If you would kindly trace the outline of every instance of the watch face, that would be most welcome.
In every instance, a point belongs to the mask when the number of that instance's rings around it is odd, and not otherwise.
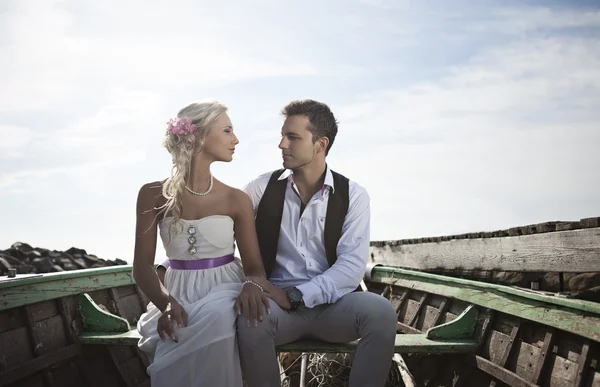
[[[294,288],[292,289],[290,289],[287,293],[289,298],[291,302],[301,302],[302,298],[302,294],[298,289]]]

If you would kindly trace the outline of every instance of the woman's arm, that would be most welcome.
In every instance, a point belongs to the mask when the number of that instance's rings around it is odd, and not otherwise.
[[[257,238],[255,226],[254,212],[250,198],[242,191],[238,190],[234,190],[234,202],[236,206],[235,213],[235,223],[234,227],[235,237],[240,254],[244,270],[246,277],[261,277],[266,280],[266,273],[264,269]]]
[[[260,300],[257,295],[246,294],[248,289],[254,291],[257,287],[253,284],[245,284],[242,293],[236,302],[235,306],[239,314],[244,313],[247,319],[247,324],[250,324],[250,314],[257,324],[256,317],[262,322],[262,310],[260,303],[264,304],[270,314],[270,308],[265,296],[270,298],[278,304],[283,309],[288,310],[291,306],[285,295],[284,291],[274,286],[268,281],[260,253],[260,250],[256,233],[254,213],[250,197],[244,192],[239,190],[235,190],[235,202],[237,206],[236,212],[234,229],[244,271],[247,279],[261,286]]]
[[[157,212],[155,208],[157,202],[157,198],[160,194],[161,190],[159,181],[156,183],[149,183],[141,187],[138,195],[136,209],[136,231],[133,270],[133,275],[136,283],[142,291],[150,300],[155,305],[164,313],[170,301],[168,292],[159,279],[153,267],[155,257],[157,241],[157,225],[156,218]]]

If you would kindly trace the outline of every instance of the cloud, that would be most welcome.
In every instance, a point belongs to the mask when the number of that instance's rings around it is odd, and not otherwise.
[[[117,84],[124,88],[148,88],[152,90],[224,84],[248,79],[315,74],[315,70],[312,65],[293,56],[283,54],[278,50],[261,50],[248,53],[234,40],[208,38],[215,33],[218,20],[206,19],[200,24],[195,16],[179,14],[180,20],[174,23],[168,16],[176,14],[176,10],[159,6],[149,9],[145,3],[139,3],[148,19],[137,29],[131,29],[131,19],[140,18],[140,7],[119,4],[119,15],[114,15],[115,4],[91,5],[89,9],[78,9],[78,18],[73,17],[72,2],[16,2],[16,9],[9,11],[3,33],[7,40],[1,47],[8,59],[0,64],[0,74],[11,74],[0,78],[4,86],[0,91],[0,111],[48,110],[62,106],[83,93],[102,92],[105,86]],[[99,34],[85,23],[95,24],[101,14],[110,10],[112,25],[96,26],[106,33]],[[233,26],[231,33],[238,37],[244,34],[242,26]],[[88,89],[82,90],[80,84],[85,84]]]
[[[83,188],[98,187],[92,183],[99,178],[98,173],[119,166],[143,161],[146,158],[144,154],[135,150],[129,150],[126,152],[114,152],[116,157],[107,157],[103,160],[98,160],[80,163],[73,165],[65,165],[57,167],[28,169],[3,175],[0,175],[0,188],[6,188],[20,183],[25,184],[34,179],[47,179],[59,175],[68,176],[71,183],[79,183],[85,186],[88,186]],[[33,186],[31,190],[36,190]],[[23,193],[23,188],[19,190]]]
[[[373,234],[382,239],[428,236],[493,229],[557,219],[563,220],[591,216],[598,208],[594,201],[600,194],[600,175],[591,172],[600,162],[600,155],[597,150],[600,139],[600,53],[596,39],[584,37],[555,36],[524,41],[510,41],[481,51],[466,62],[448,69],[446,76],[436,81],[418,83],[402,89],[383,89],[360,96],[356,102],[339,108],[341,131],[331,155],[338,165],[353,171],[353,176],[372,190]]]
[[[598,152],[600,118],[598,12],[574,6],[524,7],[488,0],[480,3],[345,1],[291,3],[271,1],[227,3],[184,1],[173,4],[128,2],[8,1],[0,3],[0,50],[5,61],[0,62],[0,136],[0,192],[8,206],[8,225],[1,231],[6,245],[35,228],[46,227],[42,246],[53,248],[83,247],[102,256],[132,259],[135,197],[141,184],[167,177],[171,158],[161,145],[165,121],[192,99],[211,97],[221,99],[231,107],[231,116],[241,141],[234,162],[215,165],[213,173],[226,183],[240,187],[260,173],[279,167],[279,109],[292,98],[315,98],[328,102],[340,121],[340,133],[328,160],[333,168],[366,186],[372,198],[372,239],[393,239],[477,231],[551,220],[566,220],[595,215],[600,187],[600,175],[592,172],[600,162]],[[87,228],[91,217],[102,236]]]
[[[467,28],[471,31],[478,33],[494,31],[506,34],[516,35],[536,32],[544,34],[558,30],[577,28],[596,28],[600,27],[600,12],[597,8],[583,9],[576,9],[565,7],[560,9],[545,7],[523,6],[517,7],[508,7],[497,9],[492,15],[491,19],[484,22],[474,23]]]
[[[1,157],[6,157],[6,152],[9,152],[13,149],[17,149],[25,146],[31,142],[34,137],[33,133],[30,129],[15,125],[0,125],[0,137],[2,140],[0,143],[0,150],[2,153]]]

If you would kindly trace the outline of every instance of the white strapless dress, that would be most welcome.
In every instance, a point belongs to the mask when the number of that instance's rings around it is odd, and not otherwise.
[[[158,335],[156,328],[160,312],[153,303],[149,303],[147,309],[138,322],[137,328],[142,337],[139,342],[138,347],[147,354],[151,362],[148,369],[152,387],[173,386],[239,387],[243,386],[236,335],[236,313],[233,305],[240,292],[244,276],[240,259],[236,258],[233,262],[214,268],[199,270],[179,270],[168,268],[165,277],[165,286],[169,292],[185,309],[188,314],[188,323],[187,327],[177,329],[178,344],[168,338],[162,341]],[[169,226],[174,220],[168,217],[159,222],[160,235],[168,258],[178,260],[194,260],[220,257],[234,253],[234,222],[229,216],[215,215],[196,220],[182,220],[183,232],[169,234]],[[194,231],[195,240],[189,240],[191,234],[187,231]]]

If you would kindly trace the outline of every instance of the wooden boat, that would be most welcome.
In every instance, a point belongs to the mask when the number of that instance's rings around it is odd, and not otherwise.
[[[372,261],[364,278],[368,289],[389,298],[398,313],[398,332],[396,348],[418,386],[600,386],[600,303],[575,297],[582,292],[566,292],[527,288],[500,284],[493,273],[514,271],[514,261],[527,256],[527,265],[519,265],[517,272],[536,273],[562,273],[563,280],[571,273],[600,271],[600,226],[586,227],[579,221],[581,227],[515,235],[474,235],[470,238],[447,238],[379,243],[372,243]],[[0,277],[0,386],[150,386],[145,355],[137,350],[136,322],[149,302],[133,281],[130,265],[44,274],[19,275],[15,278]],[[352,353],[356,343],[341,345],[304,341],[278,347],[279,352],[318,353]],[[435,262],[442,257],[461,256],[463,264],[459,271]],[[431,267],[407,267],[426,264],[414,261],[414,257],[426,253]],[[496,254],[493,250],[495,245],[510,246],[506,253]],[[555,257],[550,265],[538,257],[549,254]],[[397,379],[396,386],[405,385]],[[403,264],[388,265],[403,260]],[[318,385],[305,380],[306,385]]]

